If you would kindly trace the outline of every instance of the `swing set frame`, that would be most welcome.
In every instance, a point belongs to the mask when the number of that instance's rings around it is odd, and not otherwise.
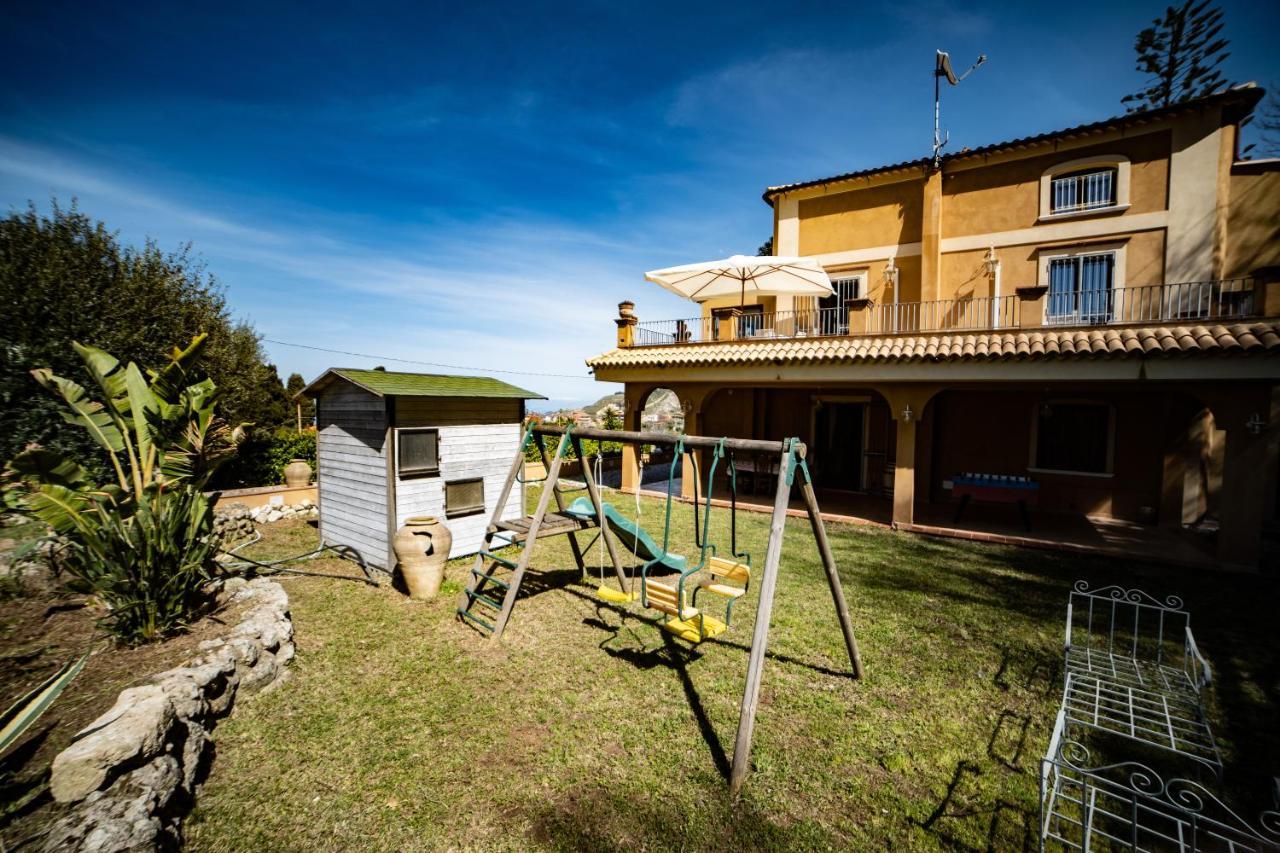
[[[668,509],[666,522],[669,527],[672,477],[682,454],[710,450],[719,456],[728,453],[729,465],[734,466],[734,453],[779,456],[778,473],[768,540],[759,586],[759,599],[749,652],[747,674],[729,779],[731,792],[738,793],[748,772],[787,514],[793,487],[798,484],[846,646],[854,680],[863,678],[863,668],[848,609],[806,460],[806,445],[795,437],[779,441],[533,424],[527,427],[486,535],[486,546],[477,555],[476,564],[457,612],[462,619],[490,628],[491,640],[499,638],[510,616],[537,538],[567,532],[579,570],[585,570],[584,552],[574,534],[596,527],[607,549],[622,591],[631,596],[633,579],[626,576],[607,522],[600,491],[581,446],[584,438],[622,443],[638,447],[644,445],[671,446],[675,452],[668,480]],[[524,450],[530,439],[540,448],[547,472],[543,481],[543,491],[533,516],[503,520],[501,516],[514,484],[523,480]],[[565,448],[571,443],[581,464],[582,478],[595,513],[594,521],[566,516],[563,496],[557,485]],[[484,595],[487,582],[506,590],[498,618],[492,626],[469,614],[476,601],[498,604]],[[499,557],[487,549],[509,544],[523,546],[518,562]],[[506,582],[494,576],[503,565],[514,572]],[[554,458],[547,453],[545,439],[558,441]],[[698,541],[704,565],[709,543]],[[547,514],[553,497],[560,512]],[[708,494],[706,516],[709,520],[710,498]],[[669,544],[664,530],[663,550]]]

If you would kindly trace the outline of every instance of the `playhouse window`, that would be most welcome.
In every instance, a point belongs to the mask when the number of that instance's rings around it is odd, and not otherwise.
[[[446,517],[452,517],[482,512],[484,508],[484,488],[483,479],[479,478],[447,482],[445,486],[445,511]]]
[[[397,454],[398,474],[402,477],[435,474],[439,472],[439,460],[438,455],[439,435],[436,429],[398,430],[398,450]]]

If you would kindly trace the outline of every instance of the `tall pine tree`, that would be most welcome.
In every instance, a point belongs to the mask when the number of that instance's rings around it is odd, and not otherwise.
[[[1219,67],[1228,56],[1228,40],[1220,35],[1224,25],[1222,11],[1211,4],[1210,0],[1187,0],[1181,5],[1168,7],[1163,17],[1154,19],[1151,26],[1141,31],[1135,39],[1136,69],[1147,77],[1146,85],[1141,91],[1125,96],[1122,100],[1130,113],[1167,106],[1200,97],[1221,89],[1226,85]]]

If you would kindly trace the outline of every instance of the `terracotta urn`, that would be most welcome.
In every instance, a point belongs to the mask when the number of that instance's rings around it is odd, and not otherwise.
[[[437,595],[444,577],[444,566],[448,559],[452,543],[452,534],[442,521],[434,516],[410,517],[394,536],[393,545],[400,570],[412,599],[430,599]]]
[[[303,459],[293,459],[283,470],[286,485],[294,488],[305,487],[310,484],[312,469],[309,463]]]

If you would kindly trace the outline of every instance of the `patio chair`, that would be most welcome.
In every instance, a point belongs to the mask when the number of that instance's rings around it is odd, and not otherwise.
[[[1084,726],[1150,745],[1202,764],[1219,776],[1223,765],[1216,741],[1204,714],[1204,693],[1211,679],[1211,668],[1200,653],[1190,626],[1190,616],[1176,595],[1161,602],[1141,590],[1127,590],[1115,585],[1091,591],[1086,582],[1078,580],[1069,596],[1064,649],[1065,679],[1062,708],[1067,726]]]
[[[1133,761],[1113,763],[1095,758],[1086,746],[1071,739],[1065,708],[1058,713],[1048,749],[1041,763],[1040,788],[1040,850],[1053,849],[1086,850],[1267,851],[1280,850],[1280,811],[1263,811],[1255,825],[1242,817],[1215,794],[1195,781],[1178,778],[1163,779],[1154,769]]]

